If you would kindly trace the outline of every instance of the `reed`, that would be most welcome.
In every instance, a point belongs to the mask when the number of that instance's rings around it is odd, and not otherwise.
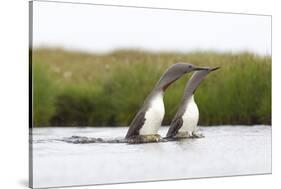
[[[165,69],[170,65],[179,61],[189,62],[199,66],[220,66],[222,68],[208,75],[196,91],[195,97],[200,113],[199,125],[210,125],[241,124],[245,125],[258,124],[271,124],[271,56],[261,56],[246,52],[236,53],[221,53],[209,51],[205,52],[201,51],[187,53],[165,52],[152,52],[137,50],[121,50],[105,54],[94,54],[56,49],[40,48],[33,50],[33,64],[34,126],[115,126],[128,125],[149,92],[153,87]],[[168,125],[177,109],[186,83],[191,74],[187,74],[166,90],[164,98],[166,112],[163,124]]]

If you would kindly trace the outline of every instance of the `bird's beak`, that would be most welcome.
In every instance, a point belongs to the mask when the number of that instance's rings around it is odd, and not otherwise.
[[[196,71],[203,70],[209,70],[209,68],[205,67],[194,67],[195,72]]]
[[[210,71],[214,71],[220,68],[221,67],[214,67],[216,68],[211,68]]]

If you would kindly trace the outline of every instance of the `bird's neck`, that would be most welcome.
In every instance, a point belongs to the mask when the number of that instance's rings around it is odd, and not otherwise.
[[[195,103],[194,99],[194,95],[192,95],[189,99],[189,103]]]
[[[166,89],[174,82],[178,79],[179,79],[180,76],[175,76],[170,74],[172,73],[166,72],[161,76],[161,77],[157,83],[156,84],[154,88],[155,91],[161,91],[165,92]]]
[[[194,98],[194,94],[189,95],[191,96],[184,97],[183,103],[186,107],[187,106],[191,103],[195,103],[196,105]]]
[[[151,95],[151,97],[152,99],[157,98],[163,98],[164,92],[163,90],[155,90]]]
[[[147,97],[144,102],[144,104],[150,104],[152,100],[157,99],[163,99],[164,91],[162,90],[154,89]]]

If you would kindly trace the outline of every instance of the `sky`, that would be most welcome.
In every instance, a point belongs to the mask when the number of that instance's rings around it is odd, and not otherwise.
[[[42,2],[34,2],[33,10],[33,47],[59,47],[76,50],[103,53],[112,51],[118,49],[126,49],[130,48],[147,50],[152,51],[169,51],[188,52],[196,50],[210,50],[224,52],[234,52],[247,51],[263,55],[271,55],[271,16],[253,15],[230,14],[203,12],[171,10],[108,6],[81,4]]]

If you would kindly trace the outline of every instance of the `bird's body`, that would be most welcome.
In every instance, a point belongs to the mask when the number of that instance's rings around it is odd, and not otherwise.
[[[197,71],[195,72],[189,80],[186,85],[184,94],[181,101],[179,108],[170,125],[170,127],[166,135],[166,138],[171,138],[175,137],[179,138],[194,137],[202,137],[202,135],[196,133],[196,130],[199,118],[199,111],[197,106],[194,100],[194,94],[197,88],[201,82],[205,77],[210,72],[218,69],[218,67],[214,68],[209,68],[205,70]]]
[[[163,95],[165,91],[172,83],[178,79],[183,75],[189,72],[197,70],[204,70],[207,68],[199,68],[187,63],[177,63],[168,68],[161,77],[144,102],[140,109],[137,113],[132,121],[128,130],[125,138],[130,142],[135,143],[135,141],[144,142],[156,142],[160,140],[160,135],[157,134],[162,122],[165,112],[163,99]]]
[[[160,92],[157,94],[151,99],[149,107],[144,116],[145,120],[146,120],[143,125],[139,132],[140,135],[148,135],[153,134],[153,135],[157,134],[158,131],[161,125],[165,112],[164,104],[163,99],[163,92]]]
[[[199,118],[199,111],[197,105],[194,100],[194,95],[192,95],[188,102],[186,104],[185,111],[183,114],[182,119],[183,121],[182,126],[179,130],[178,132],[181,133],[188,133],[191,137],[193,132],[194,133],[196,130]]]

